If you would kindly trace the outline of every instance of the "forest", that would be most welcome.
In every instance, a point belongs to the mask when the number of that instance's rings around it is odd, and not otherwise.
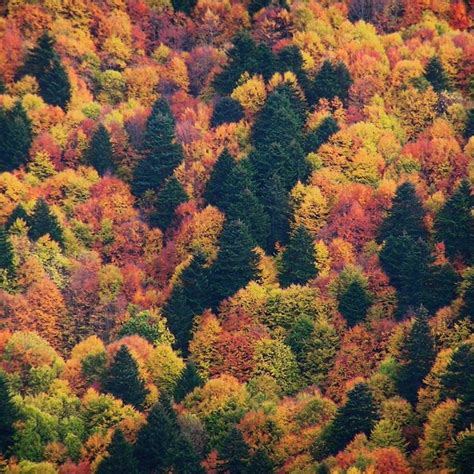
[[[13,474],[474,474],[474,0],[5,0],[0,3],[0,473]]]

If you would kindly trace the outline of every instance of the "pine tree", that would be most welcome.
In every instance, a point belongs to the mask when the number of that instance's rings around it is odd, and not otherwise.
[[[206,472],[200,464],[200,459],[194,447],[186,437],[181,434],[173,445],[171,451],[173,472],[181,474],[204,474]]]
[[[138,464],[133,454],[133,449],[130,443],[128,443],[120,429],[116,429],[114,433],[110,444],[108,448],[108,453],[109,455],[102,460],[97,469],[97,474],[139,474]]]
[[[193,11],[197,3],[197,0],[172,0],[173,10],[178,11],[185,13],[186,15],[190,15]]]
[[[425,69],[424,77],[432,86],[435,91],[439,93],[444,91],[449,90],[449,78],[438,56],[433,56],[429,61]]]
[[[262,449],[257,449],[251,458],[246,471],[248,474],[252,474],[256,473],[261,474],[271,474],[275,472],[275,468],[274,464],[266,452]]]
[[[113,150],[109,134],[106,128],[101,124],[94,133],[92,137],[88,148],[85,155],[87,163],[93,166],[98,172],[102,176],[109,172],[114,171],[115,166],[113,160]]]
[[[473,109],[469,109],[467,112],[467,117],[464,129],[464,138],[468,141],[470,137],[474,136],[474,107]]]
[[[298,226],[291,235],[287,246],[282,255],[280,275],[280,283],[284,286],[288,286],[292,284],[299,284],[304,285],[311,279],[316,277],[317,273],[314,248],[314,244],[311,236],[304,226]]]
[[[211,126],[216,127],[222,124],[227,123],[231,123],[240,121],[244,116],[244,111],[240,103],[236,100],[229,97],[222,97],[216,104],[214,108],[213,114],[211,118]]]
[[[144,157],[138,164],[135,169],[132,184],[132,189],[135,195],[139,196],[143,195],[146,191],[152,191],[157,192],[169,176],[171,176],[175,168],[180,164],[183,159],[182,148],[176,141],[175,132],[175,122],[167,101],[163,98],[159,98],[154,104],[150,117],[148,118],[144,140]]]
[[[71,99],[71,88],[68,76],[59,56],[54,48],[55,42],[49,33],[44,33],[39,39],[37,45],[29,53],[22,69],[22,73],[32,75],[38,80],[40,90],[40,94],[46,103],[58,106],[64,109]]]
[[[3,226],[0,226],[0,269],[4,269],[9,277],[13,277],[15,272],[13,248],[8,235]]]
[[[324,119],[317,128],[309,133],[306,140],[305,148],[307,152],[316,152],[320,147],[322,145],[328,141],[331,136],[339,131],[339,127],[337,123],[333,117],[329,116]]]
[[[445,264],[443,265],[432,265],[429,269],[424,286],[424,292],[423,303],[430,314],[435,314],[439,309],[449,305],[456,298],[456,290],[460,280],[457,273],[451,264]]]
[[[255,244],[251,237],[247,228],[241,221],[226,221],[220,239],[220,248],[217,257],[211,269],[210,276],[210,296],[214,306],[224,299],[232,295],[238,290],[245,286],[256,276],[257,270],[257,257],[253,250]]]
[[[15,432],[14,425],[18,418],[18,413],[10,395],[8,387],[6,375],[0,369],[0,459],[2,455],[6,457],[9,453],[10,448],[13,442],[13,437]]]
[[[357,280],[354,280],[339,297],[338,306],[338,310],[344,317],[350,327],[364,321],[368,310],[371,305],[372,299],[365,287]]]
[[[461,258],[468,264],[474,261],[474,217],[472,213],[474,205],[474,198],[471,194],[471,188],[470,184],[467,180],[463,180],[457,189],[449,198],[436,216],[434,226],[436,239],[440,242],[444,242],[446,254],[450,259]]]
[[[104,383],[104,389],[116,397],[121,399],[124,403],[129,404],[140,410],[142,409],[147,393],[144,383],[140,377],[137,364],[135,360],[131,355],[127,347],[123,344],[117,352],[113,361],[107,372]]]
[[[433,341],[425,310],[420,309],[403,343],[400,353],[400,367],[397,379],[398,390],[401,395],[412,404],[416,404],[419,388],[423,385],[423,380],[430,370],[434,362],[435,354]]]
[[[310,98],[310,103],[317,103],[320,99],[325,98],[331,100],[336,97],[339,97],[344,103],[347,102],[350,88],[352,84],[352,79],[346,65],[342,61],[334,64],[329,60],[325,60],[315,78],[312,92]]]
[[[174,394],[174,399],[178,404],[184,399],[187,394],[192,392],[195,388],[200,387],[205,383],[199,374],[199,373],[194,363],[189,361],[186,366],[176,384]]]
[[[219,156],[213,168],[204,192],[204,199],[210,204],[219,207],[219,203],[223,200],[228,178],[237,164],[226,148]]]
[[[50,238],[62,245],[64,244],[64,240],[62,228],[61,228],[55,215],[50,210],[48,205],[44,199],[38,199],[33,210],[30,221],[29,237],[33,240],[37,240],[44,235],[49,234]]]
[[[452,467],[454,467],[456,474],[472,474],[472,461],[474,458],[474,433],[468,432],[460,437],[455,446],[455,450],[453,454],[452,461]]]
[[[21,204],[18,204],[11,213],[8,217],[7,221],[5,225],[6,229],[9,230],[14,223],[19,219],[23,220],[28,226],[30,222],[30,219],[24,208]]]
[[[471,266],[471,268],[465,272],[461,286],[462,305],[461,308],[461,316],[469,318],[471,322],[474,321],[474,270]]]
[[[11,171],[25,164],[28,158],[29,151],[32,141],[32,127],[31,122],[19,101],[12,109],[7,110],[0,106],[0,172]]]
[[[179,205],[187,201],[188,200],[188,196],[181,184],[174,175],[166,180],[166,181],[162,188],[158,193],[155,204],[156,209],[155,210],[150,217],[150,223],[158,227],[164,231],[170,226],[175,216],[175,212]]]
[[[248,447],[243,438],[241,431],[234,427],[230,431],[224,440],[223,445],[219,453],[221,459],[223,460],[222,469],[230,474],[241,474],[245,472],[248,464],[249,456],[249,452]]]

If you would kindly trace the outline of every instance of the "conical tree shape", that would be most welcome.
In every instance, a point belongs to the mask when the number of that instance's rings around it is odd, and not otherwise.
[[[54,49],[55,40],[48,33],[44,33],[39,39],[36,47],[30,51],[22,69],[23,74],[27,74],[35,76],[38,81],[41,95],[44,100],[49,104],[65,108],[70,100],[71,96],[71,88],[68,76],[61,62],[59,55]]]
[[[166,99],[160,98],[155,102],[150,116],[148,120],[144,140],[144,157],[138,164],[135,169],[132,185],[132,189],[135,195],[140,196],[144,193],[149,190],[157,192],[169,176],[171,176],[175,168],[180,164],[183,159],[182,148],[176,141],[175,134],[175,122]]]
[[[104,383],[104,389],[116,397],[121,399],[124,403],[132,405],[139,410],[143,408],[144,401],[147,395],[147,391],[140,377],[137,364],[126,346],[123,344],[117,352],[111,365],[106,375]]]
[[[349,89],[352,84],[352,79],[346,65],[342,62],[334,64],[330,61],[326,60],[317,74],[314,83],[310,99],[310,103],[317,103],[320,99],[325,98],[330,100],[338,96],[343,102],[346,102],[348,98]]]
[[[172,465],[175,472],[181,474],[205,474],[205,470],[200,464],[200,460],[193,445],[181,434],[171,448],[173,461]]]
[[[190,15],[192,12],[197,3],[197,0],[172,0],[173,9],[176,11],[180,11],[186,14],[186,15]]]
[[[179,379],[176,385],[174,393],[174,399],[178,404],[184,399],[187,394],[192,392],[195,388],[200,387],[205,383],[199,374],[199,373],[194,363],[192,362],[188,362]]]
[[[433,89],[437,92],[441,92],[449,89],[449,78],[438,56],[433,56],[430,60],[427,65],[425,71],[425,77],[428,82],[432,85]]]
[[[454,259],[460,257],[468,264],[473,262],[474,256],[474,217],[472,213],[474,205],[474,198],[471,194],[471,186],[467,180],[463,180],[460,185],[437,214],[434,225],[436,238],[439,242],[444,242],[446,254],[449,258]]]
[[[430,267],[424,284],[424,292],[423,303],[430,314],[434,314],[440,309],[450,304],[456,297],[458,284],[460,279],[457,273],[451,264],[445,264],[443,265],[434,265]]]
[[[304,226],[298,226],[290,237],[288,244],[283,253],[281,262],[280,283],[284,286],[288,286],[292,284],[297,284],[304,285],[311,279],[316,277],[317,273],[315,258],[314,244],[311,236]]]
[[[18,413],[16,408],[12,401],[9,391],[5,374],[0,369],[0,459],[2,455],[5,457],[9,454],[9,450],[13,441],[13,436],[15,432],[14,425],[18,418]]]
[[[275,468],[274,464],[266,452],[262,449],[258,449],[255,453],[251,458],[246,471],[249,474],[255,473],[264,474],[271,474],[275,472]]]
[[[0,226],[0,269],[6,270],[8,276],[12,277],[15,273],[14,258],[13,248],[8,235],[4,227]]]
[[[467,117],[464,129],[464,138],[468,141],[470,137],[474,136],[474,109],[469,109],[467,112]]]
[[[49,234],[52,240],[54,240],[63,246],[64,241],[63,232],[55,215],[50,210],[48,205],[44,199],[38,199],[33,210],[30,221],[29,237],[33,240],[37,240],[44,235]]]
[[[174,175],[167,179],[167,180],[162,188],[159,192],[155,204],[155,210],[150,218],[151,224],[156,226],[165,231],[171,224],[175,216],[175,212],[179,205],[187,201],[188,200],[188,196],[180,183]]]
[[[462,290],[462,298],[461,315],[468,318],[472,321],[474,321],[474,272],[472,269],[469,271],[467,271],[464,278],[461,286]]]
[[[467,433],[461,436],[457,442],[455,448],[452,458],[452,465],[455,469],[456,474],[472,474],[472,461],[474,453],[474,433],[470,432],[472,433]]]
[[[246,472],[246,467],[249,460],[249,452],[248,447],[243,438],[241,431],[234,427],[230,431],[224,440],[222,447],[219,453],[219,456],[223,461],[222,469],[230,474],[240,474]]]
[[[137,462],[133,454],[133,448],[126,440],[121,430],[117,429],[114,433],[111,443],[108,448],[108,457],[104,458],[99,465],[97,470],[97,474],[137,474],[141,471],[139,471]]]
[[[240,121],[244,116],[244,112],[242,107],[238,101],[229,97],[224,97],[219,100],[215,106],[211,120],[211,126],[216,127],[222,124],[227,123],[231,123]]]
[[[6,229],[9,230],[12,225],[19,219],[23,220],[27,225],[29,225],[29,221],[30,219],[24,208],[20,203],[19,205],[17,205],[9,216],[6,223]]]
[[[219,156],[213,168],[205,189],[204,196],[205,200],[210,204],[214,206],[220,207],[225,195],[228,179],[236,165],[236,163],[234,159],[226,149],[219,155]]]
[[[397,384],[399,393],[412,404],[416,404],[419,388],[423,385],[423,380],[430,370],[433,364],[435,356],[434,346],[429,325],[427,320],[426,311],[420,310],[417,315],[400,351],[400,367],[397,379]]]
[[[101,124],[94,133],[92,137],[88,148],[86,152],[86,161],[96,169],[101,176],[105,175],[108,172],[114,171],[115,167],[113,160],[113,150],[109,134],[106,128]]]
[[[317,128],[309,133],[306,139],[305,147],[307,152],[316,152],[322,145],[328,141],[330,137],[339,131],[339,127],[337,123],[333,117],[331,116],[325,118]]]
[[[340,296],[338,304],[338,310],[345,318],[349,326],[353,326],[365,320],[366,315],[372,300],[368,292],[359,281],[354,280]]]

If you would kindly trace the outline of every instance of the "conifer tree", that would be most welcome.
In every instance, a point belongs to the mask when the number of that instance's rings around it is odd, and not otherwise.
[[[104,389],[116,397],[121,399],[124,403],[129,404],[140,410],[142,409],[147,393],[143,380],[140,377],[137,364],[135,360],[131,355],[127,347],[123,344],[117,352],[111,365],[105,377],[104,385]]]
[[[175,132],[175,122],[167,101],[163,98],[159,98],[154,104],[150,117],[148,119],[144,139],[144,147],[143,145],[144,156],[135,169],[132,184],[132,189],[135,195],[139,196],[143,195],[146,191],[153,191],[156,193],[170,175],[171,176],[175,168],[180,164],[183,159],[182,148],[176,141]]]
[[[330,100],[338,96],[344,103],[348,100],[349,89],[352,84],[352,79],[346,65],[342,62],[334,64],[329,60],[325,60],[315,78],[312,92],[310,98],[310,103],[317,103],[320,99],[325,98]]]
[[[0,106],[0,172],[11,171],[25,164],[28,158],[29,151],[32,141],[32,127],[31,122],[19,101],[12,109],[7,110]]]
[[[213,168],[204,192],[204,199],[210,204],[219,207],[219,204],[223,201],[228,178],[236,165],[234,158],[230,154],[227,149],[225,149],[219,156]]]
[[[467,111],[467,117],[464,129],[464,138],[468,141],[470,137],[474,136],[474,108],[472,108]]]
[[[371,305],[372,299],[365,287],[357,280],[354,280],[339,297],[338,306],[338,310],[344,317],[350,327],[351,327],[365,320],[368,310]]]
[[[8,276],[11,277],[14,275],[15,270],[14,261],[14,257],[13,248],[8,235],[3,226],[0,226],[0,269],[5,270]]]
[[[30,219],[24,208],[21,204],[18,204],[11,213],[8,217],[7,221],[5,226],[8,231],[12,225],[19,219],[23,220],[28,226],[30,222]]]
[[[306,139],[305,147],[307,152],[314,152],[318,150],[320,146],[327,142],[331,136],[339,131],[339,127],[337,123],[333,117],[329,116],[322,120],[322,121],[317,128],[309,133]]]
[[[180,11],[186,14],[186,15],[190,15],[194,9],[197,3],[197,0],[172,0],[173,9],[176,11]]]
[[[105,175],[108,172],[112,172],[115,167],[113,160],[113,150],[108,131],[101,123],[92,136],[89,146],[86,152],[86,161],[96,169],[101,176]]]
[[[249,474],[255,473],[264,474],[272,474],[275,470],[275,466],[274,464],[268,455],[264,450],[260,448],[251,456],[246,472]]]
[[[186,437],[180,434],[172,447],[172,455],[173,463],[172,461],[173,472],[181,474],[205,474],[205,470],[200,464],[200,459],[194,447]]]
[[[474,218],[473,214],[474,198],[471,194],[471,186],[467,180],[463,180],[457,189],[448,199],[445,204],[436,216],[434,226],[436,239],[440,242],[444,242],[446,254],[450,259],[461,258],[468,264],[474,261]]]
[[[465,272],[461,286],[462,305],[460,313],[463,317],[467,317],[472,321],[474,321],[474,270],[472,267]]]
[[[429,268],[424,285],[424,292],[423,303],[430,314],[435,314],[439,309],[449,305],[455,298],[458,284],[460,279],[457,273],[451,264],[444,264],[442,265],[433,265]]]
[[[175,216],[175,212],[179,205],[187,201],[188,200],[188,196],[180,182],[177,180],[175,176],[170,176],[158,193],[155,204],[155,209],[150,218],[150,222],[164,231],[170,226]]]
[[[449,78],[438,56],[433,56],[429,61],[426,67],[424,76],[428,82],[432,85],[433,89],[438,93],[449,89]]]
[[[299,284],[304,285],[311,279],[316,277],[317,273],[315,258],[314,244],[311,236],[304,226],[298,226],[291,235],[288,244],[283,253],[281,262],[280,279],[280,283],[284,286],[288,286],[292,284]]]
[[[248,447],[244,440],[243,436],[240,430],[234,427],[229,432],[223,442],[222,448],[219,453],[220,457],[223,461],[222,469],[230,474],[240,474],[246,472],[246,468],[249,460],[249,452]]]
[[[48,205],[44,199],[38,199],[33,209],[30,221],[29,237],[33,240],[37,240],[44,235],[49,234],[50,237],[61,245],[64,245],[64,240],[62,228],[61,228],[55,215],[50,210]]]
[[[236,100],[229,97],[223,97],[215,105],[211,119],[211,126],[216,127],[222,124],[227,123],[231,123],[240,121],[244,116],[244,111],[240,103]]]
[[[467,432],[460,437],[455,446],[454,451],[452,458],[452,467],[454,467],[456,474],[472,474],[472,462],[474,455],[474,433],[470,432]]]
[[[430,370],[434,361],[435,355],[433,340],[427,318],[425,309],[420,309],[403,343],[400,353],[400,367],[397,379],[398,390],[401,395],[412,404],[416,404],[419,388],[423,385],[423,380]]]
[[[199,374],[199,373],[194,363],[192,362],[188,362],[185,368],[182,372],[179,378],[175,387],[174,395],[174,399],[178,404],[185,398],[187,394],[192,392],[195,388],[200,387],[205,383]]]
[[[128,443],[120,429],[116,429],[114,433],[110,444],[108,448],[108,456],[102,460],[97,469],[97,474],[139,474],[138,464],[133,454],[133,449],[130,443]]]
[[[13,442],[13,437],[15,432],[14,425],[18,418],[18,413],[9,392],[6,376],[4,372],[0,370],[0,459],[2,455],[6,457],[9,453],[10,448]]]
[[[22,69],[22,73],[32,75],[38,80],[40,90],[40,94],[46,103],[58,106],[64,109],[71,99],[71,88],[68,76],[59,56],[54,48],[55,42],[52,36],[48,33],[44,33],[40,37],[36,46],[29,53]]]

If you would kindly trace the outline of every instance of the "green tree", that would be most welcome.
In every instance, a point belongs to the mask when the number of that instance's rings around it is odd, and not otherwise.
[[[449,84],[449,78],[438,56],[433,56],[429,61],[426,66],[424,76],[426,80],[430,83],[435,91],[439,93],[450,89]]]
[[[223,200],[226,192],[227,181],[229,177],[236,165],[234,158],[230,154],[227,149],[225,149],[219,156],[212,170],[204,192],[204,199],[210,204],[218,207]]]
[[[176,143],[175,130],[175,121],[167,102],[165,98],[160,98],[154,103],[152,111],[148,119],[144,139],[144,143],[143,148],[144,156],[135,168],[132,184],[132,189],[135,195],[141,196],[147,191],[152,191],[157,192],[169,176],[171,176],[175,168],[180,164],[183,159],[182,146]]]
[[[457,287],[460,279],[457,273],[451,264],[444,264],[442,265],[432,265],[429,269],[425,283],[424,295],[423,302],[430,314],[434,314],[441,308],[447,306],[455,299]]]
[[[317,74],[314,81],[312,92],[310,96],[310,103],[317,103],[320,99],[325,98],[330,100],[338,96],[345,104],[347,101],[350,88],[352,84],[352,79],[349,71],[343,62],[339,62],[334,64],[329,60],[325,60]]]
[[[194,363],[189,361],[181,374],[177,382],[174,393],[174,399],[178,404],[185,398],[187,394],[192,392],[196,387],[200,387],[204,385],[204,382],[199,373]]]
[[[307,135],[306,139],[305,148],[307,152],[316,152],[322,145],[328,141],[330,137],[339,131],[339,127],[336,121],[332,116],[328,116],[313,130]]]
[[[222,124],[227,123],[231,123],[240,121],[244,116],[244,111],[240,103],[236,100],[229,97],[222,97],[215,105],[211,119],[211,126],[216,127]]]
[[[88,149],[86,150],[85,157],[87,162],[96,169],[101,176],[105,175],[108,172],[114,171],[115,166],[113,160],[113,150],[108,131],[101,123],[92,136]]]
[[[459,257],[464,259],[465,263],[472,263],[474,256],[474,218],[473,214],[474,198],[471,193],[471,187],[469,182],[465,179],[448,199],[436,216],[434,225],[436,240],[440,242],[444,242],[446,254],[449,258],[454,259]]]
[[[420,309],[403,343],[400,351],[399,360],[400,366],[397,377],[397,385],[399,393],[412,404],[416,403],[418,396],[418,391],[423,384],[424,379],[431,369],[435,358],[435,353],[433,340],[427,318],[426,310]]]
[[[471,432],[465,434],[460,437],[455,446],[455,450],[453,454],[452,463],[456,474],[472,474],[472,461],[474,457],[474,434],[471,430]]]
[[[115,355],[114,359],[109,368],[105,377],[104,384],[104,390],[121,399],[124,403],[132,405],[138,409],[142,409],[147,393],[144,383],[140,376],[137,364],[126,346],[122,345]]]
[[[472,321],[474,320],[474,268],[472,267],[465,271],[461,285],[461,294],[462,298],[461,315],[468,318]]]
[[[371,296],[365,287],[357,280],[355,280],[345,289],[338,299],[338,310],[344,317],[350,327],[351,327],[365,320],[369,307],[371,306],[372,300]]]
[[[32,141],[32,129],[31,122],[19,101],[13,108],[7,110],[0,106],[0,172],[11,171],[25,164],[28,158],[29,151]]]
[[[37,44],[29,53],[22,69],[22,73],[34,76],[38,82],[42,98],[49,104],[65,108],[71,99],[71,87],[68,76],[59,56],[54,48],[55,44],[54,38],[48,33],[44,33],[40,37]]]
[[[120,429],[116,429],[114,433],[110,444],[108,448],[108,456],[102,460],[97,469],[97,474],[139,474],[138,464],[133,454],[133,449],[130,443],[128,443]]]
[[[5,225],[6,230],[9,230],[11,226],[15,223],[17,219],[23,220],[28,226],[30,222],[30,219],[24,208],[21,204],[18,204],[11,213],[8,217],[7,221]]]
[[[219,453],[220,457],[223,461],[222,470],[231,474],[240,474],[245,473],[249,458],[249,452],[248,447],[243,438],[241,431],[234,427],[229,432],[223,442],[222,447]]]
[[[185,202],[189,199],[187,194],[181,184],[176,178],[175,176],[170,176],[158,193],[155,203],[155,209],[150,217],[150,223],[165,231],[171,224],[175,216],[175,212],[179,205]]]
[[[13,436],[15,432],[14,425],[18,418],[18,412],[12,400],[9,390],[6,376],[4,372],[0,370],[0,458],[2,454],[5,458],[9,453],[10,448],[13,442]]]
[[[464,129],[464,137],[467,141],[470,137],[474,136],[474,107],[473,109],[469,109],[467,112],[467,117]]]
[[[181,474],[205,474],[205,470],[200,464],[200,459],[194,447],[188,439],[181,434],[173,445],[172,448],[172,453],[173,463],[172,461],[173,472]]]
[[[190,15],[193,11],[197,3],[197,0],[172,0],[173,9],[176,11],[180,11],[186,14],[186,15]]]
[[[261,449],[257,449],[250,459],[246,472],[249,474],[259,473],[260,474],[272,474],[275,470],[275,466],[273,462],[268,455],[265,450]]]
[[[63,246],[64,241],[63,232],[56,216],[51,211],[45,200],[40,198],[37,201],[34,207],[30,220],[30,227],[28,235],[33,240],[37,240],[44,235],[49,234],[50,238]]]
[[[314,246],[313,240],[311,236],[304,226],[298,226],[291,235],[287,246],[282,255],[280,273],[280,283],[286,287],[292,284],[299,284],[304,285],[311,279],[315,278],[317,274]]]
[[[4,269],[9,277],[13,276],[15,272],[13,248],[8,235],[3,226],[0,226],[0,269]]]

